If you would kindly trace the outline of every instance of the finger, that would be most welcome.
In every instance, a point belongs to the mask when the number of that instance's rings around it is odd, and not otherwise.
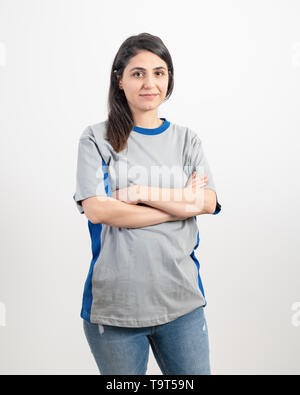
[[[203,180],[199,180],[195,182],[191,185],[192,188],[195,187],[201,186],[205,184],[206,186],[207,182]]]
[[[207,185],[207,183],[205,182],[199,182],[195,183],[192,187],[194,189],[202,188],[203,187]]]
[[[203,184],[201,183],[206,183],[209,181],[206,179],[197,179],[193,181],[192,184],[192,185]]]
[[[193,179],[192,185],[195,185],[199,183],[207,182],[209,180],[206,179],[198,178],[194,180]]]

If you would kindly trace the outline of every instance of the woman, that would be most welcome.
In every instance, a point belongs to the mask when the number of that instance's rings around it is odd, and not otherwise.
[[[197,134],[189,128],[172,123],[165,118],[158,118],[157,112],[159,105],[170,97],[174,85],[172,59],[167,49],[159,37],[144,33],[129,38],[122,44],[113,62],[109,95],[109,114],[107,120],[87,127],[79,138],[76,191],[73,197],[80,213],[85,213],[88,220],[93,256],[85,285],[81,315],[86,337],[101,374],[146,374],[150,343],[158,364],[163,374],[210,374],[209,348],[207,326],[203,309],[206,302],[199,271],[199,263],[194,252],[199,243],[199,237],[196,216],[202,214],[216,214],[221,210],[211,172],[204,154],[201,141]]]

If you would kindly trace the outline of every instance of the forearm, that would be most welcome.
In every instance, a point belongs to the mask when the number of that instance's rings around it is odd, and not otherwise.
[[[163,210],[173,215],[177,215],[189,217],[197,215],[206,214],[211,213],[211,208],[213,204],[211,192],[215,193],[214,191],[203,189],[196,194],[191,194],[184,188],[164,188],[144,186],[140,194],[140,202],[147,204],[152,207]]]
[[[138,228],[157,224],[165,222],[178,220],[180,218],[169,213],[153,207],[129,204],[113,198],[108,198],[104,201],[97,201],[93,210],[94,212],[94,216],[93,223],[101,223],[116,227],[133,228]]]

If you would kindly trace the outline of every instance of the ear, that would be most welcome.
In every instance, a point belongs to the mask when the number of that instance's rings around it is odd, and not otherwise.
[[[121,86],[122,82],[120,80],[120,75],[118,75],[116,74],[117,79],[119,83],[119,87],[121,90]],[[115,74],[117,71],[118,70],[114,70]]]
[[[117,77],[119,84],[119,88],[122,89],[122,81],[120,81],[120,77],[118,74]]]

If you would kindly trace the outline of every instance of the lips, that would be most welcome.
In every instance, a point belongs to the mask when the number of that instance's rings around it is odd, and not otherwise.
[[[159,94],[143,94],[140,96],[156,96]]]

